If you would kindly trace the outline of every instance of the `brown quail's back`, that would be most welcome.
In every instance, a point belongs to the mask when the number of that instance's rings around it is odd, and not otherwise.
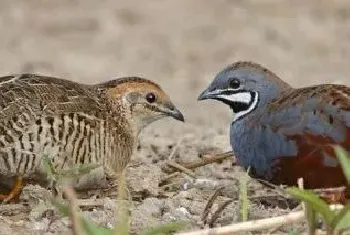
[[[29,74],[0,77],[0,174],[7,176],[17,176],[30,177],[43,171],[43,156],[47,155],[58,169],[70,168],[77,165],[90,163],[104,165],[107,170],[116,173],[126,166],[130,158],[135,145],[137,136],[143,127],[164,116],[172,116],[176,119],[183,121],[183,116],[175,107],[167,96],[157,84],[142,78],[124,78],[94,85],[86,85],[58,78]]]

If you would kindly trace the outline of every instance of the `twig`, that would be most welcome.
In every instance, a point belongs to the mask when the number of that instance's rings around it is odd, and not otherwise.
[[[204,166],[212,163],[219,162],[231,157],[234,157],[232,151],[231,151],[223,153],[213,155],[215,156],[210,157],[206,157],[197,161],[189,163],[182,163],[181,165],[189,169],[192,169]]]
[[[305,220],[305,216],[304,211],[299,211],[295,212],[292,212],[286,215],[270,218],[258,220],[254,220],[245,222],[238,223],[223,227],[217,228],[207,229],[189,232],[179,233],[175,235],[230,235],[234,233],[243,232],[259,231],[276,227],[279,227],[290,224],[303,221]],[[330,208],[332,210],[339,210],[345,207],[341,205],[331,205]]]
[[[168,161],[167,164],[172,167],[180,171],[181,171],[186,174],[193,178],[196,178],[195,173],[187,168],[177,163],[172,161]]]
[[[189,169],[194,169],[200,167],[217,162],[219,162],[231,157],[234,157],[232,151],[229,151],[229,152],[217,154],[212,157],[204,157],[198,160],[193,162],[189,162],[185,163],[186,162],[176,163],[183,167]],[[171,174],[177,171],[179,171],[179,169],[175,168],[168,170],[167,168],[167,173]],[[234,162],[235,164],[235,161]]]
[[[258,201],[262,199],[273,199],[278,200],[275,198],[282,198],[286,200],[291,198],[286,196],[276,193],[273,194],[261,195],[257,195],[248,197],[249,200],[252,201]]]
[[[327,203],[332,204],[339,204],[337,203],[343,204],[347,204],[347,191],[346,187],[338,187],[334,188],[318,189],[312,190],[317,193],[321,199],[325,200]]]
[[[220,207],[216,210],[208,223],[209,225],[209,227],[213,227],[214,224],[219,217],[222,211],[230,204],[234,201],[233,199],[229,199],[219,206]]]
[[[171,179],[172,179],[180,175],[180,172],[175,172],[169,175],[167,175],[163,178],[161,180],[159,184],[159,186],[161,186],[165,185],[165,183]]]
[[[260,179],[256,179],[258,182],[267,187],[272,189],[273,190],[282,197],[287,199],[290,198],[290,197],[286,191],[284,190],[288,187],[284,185],[276,185],[269,182],[265,180]]]
[[[77,202],[77,206],[78,206],[85,209],[87,208],[98,207],[104,207],[105,203],[106,204],[105,200],[101,199],[79,199],[75,202]]]
[[[12,216],[17,214],[29,212],[32,209],[29,206],[20,204],[4,204],[0,206],[0,215],[8,215]]]
[[[261,179],[256,179],[257,181],[267,187],[275,190],[279,192],[283,192],[283,188],[284,189],[287,187],[283,185],[276,185],[269,182],[265,180]]]
[[[212,207],[214,203],[214,202],[220,194],[224,188],[225,187],[219,187],[219,188],[215,190],[214,194],[210,197],[203,212],[201,220],[205,223],[207,222],[207,218],[210,210]]]
[[[276,234],[277,230],[278,230],[284,225],[280,225],[278,226],[273,228],[268,231],[267,234],[270,234],[268,235],[272,234]]]
[[[343,191],[347,188],[343,186],[342,187],[328,188],[313,189],[314,192],[319,193],[332,192],[339,191]]]
[[[297,212],[293,212],[288,214],[288,215],[258,220],[254,220],[246,222],[238,223],[228,226],[218,228],[208,229],[198,231],[179,233],[176,235],[227,235],[239,232],[244,232],[262,230],[282,225],[285,225],[297,222],[304,221],[304,211],[299,211]]]
[[[170,184],[163,185],[160,187],[161,191],[165,192],[168,191],[174,190],[178,188],[178,184],[174,183],[170,183]]]
[[[69,209],[71,220],[72,220],[73,232],[76,235],[83,235],[84,233],[83,227],[81,221],[79,217],[78,211],[78,207],[77,202],[76,195],[74,191],[71,187],[65,187],[63,190],[66,196],[70,206]]]
[[[169,160],[171,160],[174,156],[179,147],[182,142],[183,142],[184,138],[180,138],[178,142],[176,144],[169,156],[168,159]]]

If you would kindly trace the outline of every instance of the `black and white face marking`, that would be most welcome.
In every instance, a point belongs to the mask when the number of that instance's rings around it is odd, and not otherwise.
[[[241,118],[249,113],[255,109],[258,103],[258,92],[240,91],[233,91],[227,90],[223,92],[219,94],[218,94],[216,99],[221,101],[230,106],[234,113],[233,121],[235,121]]]
[[[209,99],[213,99],[218,100],[230,106],[234,113],[233,122],[243,117],[251,112],[256,108],[258,104],[259,96],[258,92],[249,91],[232,89],[227,89],[223,90],[217,90],[209,92],[204,92],[199,98],[200,100]]]

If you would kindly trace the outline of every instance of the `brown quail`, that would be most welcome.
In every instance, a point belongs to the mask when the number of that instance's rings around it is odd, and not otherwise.
[[[9,195],[1,195],[0,199],[7,201],[11,200],[19,194],[23,179],[30,178],[37,174],[44,174],[43,156],[47,155],[53,163],[54,167],[61,169],[66,169],[83,164],[101,164],[106,171],[116,174],[124,169],[129,161],[141,130],[149,124],[163,117],[170,116],[177,120],[184,121],[184,117],[171,101],[168,95],[155,83],[147,79],[136,77],[129,77],[112,80],[107,82],[93,85],[82,84],[59,78],[30,74],[13,75],[0,78],[0,175],[17,178],[16,184]]]

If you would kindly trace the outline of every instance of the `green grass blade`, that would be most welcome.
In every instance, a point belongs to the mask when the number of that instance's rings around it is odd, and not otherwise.
[[[94,223],[89,221],[82,217],[81,217],[84,230],[85,230],[86,234],[91,235],[112,235],[114,234],[114,230],[100,226],[99,226]]]
[[[56,171],[52,163],[50,157],[49,159],[48,155],[43,155],[42,158],[43,162],[43,166],[45,170],[45,172],[46,172],[49,179],[56,179],[56,175],[57,175]]]
[[[57,200],[51,200],[51,204],[57,208],[61,215],[65,217],[69,216],[69,209],[68,205],[64,204],[65,203],[60,202]]]
[[[332,222],[332,228],[336,228],[334,229],[337,230],[350,229],[350,205],[347,205],[337,214]]]
[[[249,174],[250,168],[248,168],[246,174],[240,179],[239,184],[240,182],[239,193],[239,199],[241,203],[241,215],[242,221],[247,221],[248,219],[248,211],[249,205],[248,192],[248,188],[247,183],[248,185]]]
[[[117,195],[117,205],[116,216],[117,220],[115,225],[116,231],[115,230],[115,235],[128,235],[130,230],[130,226],[131,218],[130,214],[131,204],[131,199],[128,194],[126,182],[126,175],[125,171],[122,171],[118,177],[117,180],[118,180]]]
[[[305,202],[305,207],[306,215],[308,230],[308,234],[311,235],[315,234],[316,230],[316,213],[313,209],[311,204],[307,202]]]
[[[180,230],[186,227],[187,224],[184,222],[179,222],[175,223],[171,223],[158,226],[153,228],[149,228],[144,230],[139,234],[143,235],[166,235],[171,234]]]
[[[85,217],[80,216],[81,221],[83,226],[83,228],[87,235],[113,235],[114,233],[114,231],[110,229],[100,226],[96,225],[95,223],[91,222],[84,218]],[[63,203],[56,200],[52,200],[51,203],[58,209],[62,216],[69,216],[69,206]]]
[[[63,177],[79,177],[89,173],[93,170],[101,166],[100,164],[85,164],[83,165],[82,165],[68,169],[60,171],[60,175]]]
[[[300,232],[294,229],[292,229],[288,231],[288,235],[299,235],[300,233]]]
[[[287,188],[287,192],[296,198],[297,198],[310,204],[314,210],[320,213],[323,217],[326,223],[329,225],[331,224],[335,216],[334,212],[332,211],[326,203],[315,194],[312,192],[307,190],[303,190],[295,187]]]
[[[349,155],[343,148],[339,146],[335,146],[335,149],[336,155],[343,169],[344,174],[347,180],[348,184],[350,184],[350,159]]]

